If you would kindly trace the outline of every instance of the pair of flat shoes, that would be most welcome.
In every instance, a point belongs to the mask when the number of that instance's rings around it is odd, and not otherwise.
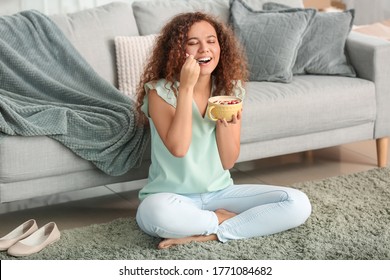
[[[60,232],[57,226],[54,222],[50,222],[39,229],[36,222],[34,219],[30,219],[22,224],[0,239],[0,251],[6,251],[10,255],[18,257],[23,256],[27,256],[40,251],[49,245],[55,242],[60,239]]]

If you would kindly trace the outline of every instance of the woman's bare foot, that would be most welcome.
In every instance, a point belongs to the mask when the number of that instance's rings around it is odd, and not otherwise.
[[[213,234],[212,235],[208,235],[192,236],[181,238],[175,238],[165,239],[159,243],[158,248],[159,249],[166,249],[172,246],[176,245],[187,244],[191,242],[204,242],[214,240],[218,240],[217,235]]]
[[[223,223],[224,221],[233,217],[237,215],[236,213],[231,212],[224,209],[217,209],[215,212],[218,218],[219,224]]]
[[[210,235],[206,235],[192,236],[181,238],[173,238],[165,239],[159,243],[158,248],[159,249],[166,249],[172,246],[177,245],[186,244],[192,242],[202,242],[214,240],[218,240],[217,236],[216,234],[212,234]],[[218,209],[214,212],[217,216],[218,220],[218,224],[220,224],[226,220],[231,218],[237,215],[236,213],[231,212],[224,209]]]

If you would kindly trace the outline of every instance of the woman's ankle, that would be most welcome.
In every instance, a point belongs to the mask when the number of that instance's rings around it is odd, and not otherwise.
[[[220,224],[224,222],[224,221],[233,217],[237,215],[236,213],[228,211],[224,209],[217,209],[215,212],[215,213],[217,216],[218,220],[218,224]]]

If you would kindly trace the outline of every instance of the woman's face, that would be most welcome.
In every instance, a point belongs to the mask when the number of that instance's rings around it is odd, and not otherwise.
[[[198,62],[200,67],[200,75],[211,75],[211,74],[217,66],[220,58],[220,47],[215,29],[211,24],[205,21],[201,21],[192,25],[188,32],[188,39],[186,45],[186,51],[189,55],[193,55]]]

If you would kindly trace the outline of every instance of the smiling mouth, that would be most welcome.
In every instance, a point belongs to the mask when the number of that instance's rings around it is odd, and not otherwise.
[[[204,57],[206,58],[201,58],[197,59],[198,64],[206,64],[211,61],[211,58],[209,57]]]

